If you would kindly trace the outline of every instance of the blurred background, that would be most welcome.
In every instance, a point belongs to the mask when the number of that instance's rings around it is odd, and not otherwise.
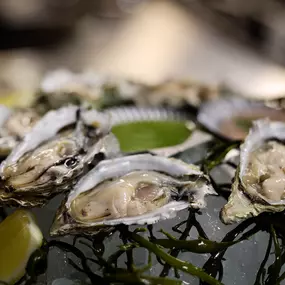
[[[285,1],[281,0],[185,0],[178,1],[128,0],[0,0],[0,96],[4,98],[19,97],[19,104],[26,105],[38,87],[43,76],[49,71],[60,68],[66,68],[76,72],[89,71],[125,77],[149,84],[155,84],[167,79],[188,78],[213,86],[223,84],[240,93],[252,98],[267,98],[271,99],[283,97],[285,93],[285,73],[284,69],[285,59]]]

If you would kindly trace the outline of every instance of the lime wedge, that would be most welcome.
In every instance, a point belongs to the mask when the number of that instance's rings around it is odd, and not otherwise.
[[[121,124],[117,125],[112,128],[112,131],[119,141],[122,151],[127,152],[133,152],[147,150],[172,146],[183,143],[187,139],[191,133],[184,122],[170,121],[144,121],[142,122],[137,122]]]
[[[23,210],[18,210],[7,217],[4,221],[0,223],[0,280],[9,284],[12,284],[19,280],[25,273],[25,268],[31,254],[42,245],[43,236],[32,215],[29,211]]]

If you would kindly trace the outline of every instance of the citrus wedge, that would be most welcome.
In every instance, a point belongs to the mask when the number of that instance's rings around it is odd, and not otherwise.
[[[133,152],[165,147],[172,146],[183,143],[189,136],[191,132],[186,126],[185,122],[169,121],[139,121],[141,122],[122,123],[124,124],[115,125],[112,129],[112,131],[119,141],[122,151],[127,152]]]
[[[25,268],[31,254],[40,247],[43,241],[43,236],[38,226],[37,225],[33,216],[29,211],[23,210],[18,210],[7,217],[4,221],[0,223],[0,281],[3,281],[9,284],[12,284],[19,280],[25,273]]]

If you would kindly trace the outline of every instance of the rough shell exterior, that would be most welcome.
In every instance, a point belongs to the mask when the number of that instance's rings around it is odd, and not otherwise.
[[[221,219],[227,224],[233,223],[253,216],[256,216],[262,212],[277,212],[285,210],[285,200],[281,200],[278,202],[271,201],[265,197],[258,193],[249,193],[242,181],[242,178],[245,172],[248,162],[248,154],[262,145],[266,141],[272,139],[277,139],[284,142],[285,140],[285,123],[279,122],[271,122],[268,120],[261,120],[254,122],[254,125],[242,146],[240,152],[240,164],[237,169],[234,182],[232,186],[232,192],[227,203],[223,208],[221,212]]]

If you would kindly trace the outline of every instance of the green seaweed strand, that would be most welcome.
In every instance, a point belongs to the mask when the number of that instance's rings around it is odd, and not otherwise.
[[[204,172],[209,173],[213,168],[217,166],[223,162],[223,160],[229,151],[233,149],[238,147],[240,143],[238,142],[229,142],[231,143],[225,142],[227,143],[219,143],[211,149],[203,163],[202,168]]]
[[[152,242],[165,248],[170,248],[168,249],[174,248],[201,254],[208,253],[212,253],[221,251],[239,242],[240,242],[240,240],[231,242],[218,242],[205,239],[201,237],[197,238],[199,239],[193,240],[189,240],[167,239],[157,239],[152,241]]]
[[[270,285],[272,284],[276,285],[280,284],[276,281],[279,279],[279,275],[281,270],[282,265],[281,260],[281,250],[275,230],[273,226],[271,225],[270,229],[272,237],[275,250],[275,260],[273,264],[268,268],[268,273],[269,275],[265,283],[265,284]]]
[[[263,274],[266,272],[265,267],[267,261],[269,257],[271,248],[272,246],[272,235],[270,235],[268,245],[266,251],[265,256],[263,260],[257,273],[256,278],[254,285],[261,285],[260,280]]]
[[[186,223],[186,226],[183,232],[181,232],[181,237],[180,235],[179,240],[185,240],[189,235],[191,229],[195,220],[195,213],[193,210],[189,210],[188,217],[186,221],[184,221],[178,225],[178,228],[173,228],[174,231],[177,231],[182,224]],[[160,274],[160,277],[164,277],[168,275],[171,268],[172,267],[168,264],[166,262],[163,266],[163,269]],[[178,257],[180,250],[178,249],[173,249],[171,250],[170,250],[169,254],[174,257]],[[175,274],[178,279],[179,277],[177,270],[175,270]],[[157,259],[160,260],[161,262],[161,259]]]
[[[114,282],[117,283],[119,282],[125,284],[137,284],[160,285],[182,285],[183,283],[182,281],[173,279],[157,277],[153,276],[145,275],[144,272],[148,270],[152,267],[151,252],[149,251],[148,259],[148,263],[147,265],[140,268],[136,268],[134,264],[132,264],[132,273],[128,270],[124,269],[112,270],[112,274],[106,273],[105,272],[104,276],[110,283]],[[132,249],[130,246],[126,251]]]
[[[226,249],[220,252],[216,253],[212,253],[211,256],[206,262],[203,267],[204,270],[210,274],[210,275],[215,277],[218,273],[221,273],[222,267],[222,260],[224,255],[226,251]],[[235,228],[231,231],[227,233],[225,237],[223,238],[222,242],[231,242],[248,227],[255,223],[255,219],[248,219],[241,223]],[[255,233],[259,230],[257,226],[255,226],[255,227],[247,232],[247,234],[244,234],[243,237],[250,236]],[[203,282],[201,282],[201,285],[202,285],[206,284]]]
[[[200,254],[209,253],[213,253],[221,251],[226,249],[229,247],[249,238],[250,236],[251,235],[256,233],[256,230],[251,231],[242,236],[241,238],[235,241],[225,242],[220,242],[212,241],[208,239],[201,237],[195,240],[179,240],[175,238],[166,232],[162,230],[161,231],[162,233],[168,237],[168,239],[156,239],[151,241],[156,244],[157,244],[166,248],[174,248],[192,252],[195,253],[202,253]]]
[[[175,268],[192,275],[197,277],[211,285],[221,285],[224,284],[209,275],[202,269],[195,266],[190,263],[180,260],[168,254],[159,248],[158,246],[139,235],[135,233],[131,233],[131,238],[142,246],[146,248],[158,256],[163,260]]]

